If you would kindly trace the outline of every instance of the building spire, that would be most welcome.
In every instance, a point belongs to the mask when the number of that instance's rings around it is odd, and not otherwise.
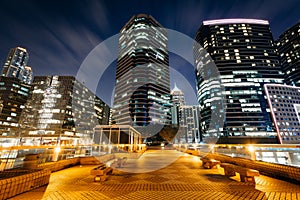
[[[174,87],[172,91],[181,91],[177,86],[175,81],[174,86]]]

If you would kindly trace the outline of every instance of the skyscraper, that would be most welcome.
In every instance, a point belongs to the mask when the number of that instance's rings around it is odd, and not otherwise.
[[[171,115],[170,110],[171,106],[170,97],[169,62],[167,33],[157,21],[152,16],[144,14],[140,14],[132,17],[120,31],[118,59],[116,73],[116,84],[114,98],[114,108],[113,117],[117,124],[131,125],[137,127],[145,127],[149,125],[162,124],[171,124]]]
[[[179,143],[199,143],[202,139],[200,133],[199,127],[200,117],[200,107],[197,105],[183,105],[178,107],[179,119],[179,129],[177,137]]]
[[[23,72],[22,81],[28,84],[31,84],[33,80],[33,75],[32,68],[28,66],[26,66]]]
[[[0,139],[2,135],[3,136],[12,136],[16,137],[19,136],[20,118],[22,111],[24,108],[27,100],[30,94],[31,89],[31,85],[25,83],[14,77],[6,77],[0,76],[0,133]]]
[[[213,134],[216,136],[242,136],[263,137],[271,135],[275,135],[273,126],[263,88],[264,83],[283,83],[283,75],[279,63],[268,21],[252,19],[221,19],[217,20],[204,21],[197,33],[195,39],[203,48],[194,48],[195,57],[198,97],[201,108],[201,121],[200,126],[204,137],[208,137]],[[207,132],[210,122],[213,108],[211,102],[214,102],[214,89],[212,82],[203,78],[203,72],[210,63],[205,60],[207,56],[210,56],[215,64],[220,74],[220,82],[224,89],[223,93],[224,102],[225,120],[223,128],[215,129],[215,133],[211,133]],[[204,50],[208,53],[200,54]]]
[[[172,98],[173,106],[180,106],[185,105],[185,101],[184,92],[183,94],[182,90],[179,89],[175,83],[175,85],[173,89],[172,88],[171,94]]]
[[[182,105],[185,105],[185,99],[184,94],[177,86],[175,82],[175,85],[173,89],[171,91],[172,106],[171,110],[172,116],[172,124],[176,125],[179,124],[179,112],[178,107]]]
[[[83,144],[91,139],[91,135],[95,126],[108,124],[110,111],[109,107],[86,87],[72,76],[35,76],[33,83],[33,89],[32,94],[27,103],[21,115],[22,135],[23,139],[27,138],[27,142],[32,143],[32,141],[47,144],[57,140],[58,137],[61,142],[72,144],[79,141]]]
[[[1,76],[9,77],[13,77],[17,78],[22,81],[29,84],[32,82],[32,71],[30,67],[27,67],[27,63],[29,58],[29,55],[26,49],[20,47],[16,47],[11,49],[6,60],[2,69]]]
[[[265,84],[264,86],[267,96],[272,116],[278,136],[279,140],[281,144],[299,144],[300,140],[300,87],[291,86],[279,84]]]
[[[300,86],[300,33],[300,22],[298,22],[298,23],[287,30],[281,35],[277,41],[277,46],[279,53],[281,64],[282,65],[284,74],[285,82],[290,85],[296,86]]]
[[[176,137],[176,142],[181,143],[196,143],[200,142],[201,138],[200,131],[199,132],[200,111],[200,107],[197,105],[186,105],[183,91],[177,87],[176,83],[175,85],[171,92],[172,100],[173,104],[172,111],[172,124],[180,125],[178,127],[178,131]]]

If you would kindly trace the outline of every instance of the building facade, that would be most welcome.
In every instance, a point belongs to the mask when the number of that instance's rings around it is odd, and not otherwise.
[[[178,88],[176,84],[175,84],[174,88],[171,91],[172,106],[171,110],[172,118],[172,124],[174,125],[178,125],[179,123],[179,116],[178,107],[182,105],[185,105],[185,100],[184,93]]]
[[[182,90],[178,88],[176,84],[175,85],[171,92],[172,100],[173,104],[172,111],[172,124],[174,125],[178,125],[178,131],[174,141],[177,143],[199,143],[201,140],[201,136],[199,127],[200,117],[200,107],[197,105],[186,105],[185,100],[184,94]]]
[[[29,55],[26,49],[21,47],[15,47],[17,48],[12,48],[9,53],[2,69],[1,76],[10,77],[14,77],[28,84],[31,84],[33,76],[32,77],[32,72],[31,68],[27,66]]]
[[[201,119],[200,128],[204,138],[213,136],[218,137],[226,136],[227,137],[243,136],[256,137],[262,137],[274,135],[274,127],[272,122],[263,88],[263,85],[267,83],[283,83],[283,74],[280,67],[276,50],[268,21],[252,19],[221,19],[217,20],[204,21],[197,33],[195,39],[199,44],[198,48],[194,48],[197,84],[198,95],[198,99],[201,109]],[[211,121],[211,117],[214,113],[212,103],[219,92],[220,94],[220,87],[223,87],[222,96],[224,104],[222,109],[225,117],[223,127],[217,127],[211,132],[207,132]],[[203,74],[209,75],[209,65],[215,64],[220,74],[218,82],[203,78]]]
[[[178,143],[198,143],[202,141],[202,140],[199,127],[200,119],[200,107],[197,105],[183,105],[178,107],[179,119],[179,128],[177,136]]]
[[[290,86],[286,85],[270,84],[265,84],[264,88],[266,92],[272,116],[278,136],[278,138],[281,144],[300,144],[300,87]]]
[[[9,137],[18,137],[20,130],[20,118],[22,111],[24,108],[31,91],[31,85],[25,83],[14,77],[8,77],[0,76],[0,136]]]
[[[132,17],[120,31],[119,46],[119,53],[116,72],[116,84],[114,98],[114,106],[113,117],[117,124],[124,125],[130,125],[136,128],[159,124],[171,124],[171,114],[170,85],[169,70],[168,41],[166,32],[162,27],[151,15],[140,14]]]
[[[279,54],[280,61],[283,68],[285,83],[291,85],[296,86],[300,86],[300,33],[300,22],[295,25],[286,31],[281,35],[277,41],[277,46]]]
[[[181,106],[185,105],[185,101],[184,92],[183,94],[182,90],[179,89],[175,83],[175,85],[173,89],[172,88],[171,94],[172,98],[173,106]]]
[[[108,124],[110,110],[107,104],[106,104],[81,83],[71,76],[35,76],[33,83],[33,89],[32,94],[22,114],[21,122],[23,143],[51,144],[53,143],[78,144],[76,143],[84,144],[91,141],[94,127],[100,124]]]

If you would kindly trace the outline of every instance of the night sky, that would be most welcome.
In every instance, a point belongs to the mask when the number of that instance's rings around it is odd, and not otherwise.
[[[3,65],[8,53],[9,49],[18,46],[26,48],[30,56],[28,65],[32,67],[34,75],[75,75],[87,55],[101,42],[118,33],[121,28],[133,15],[141,13],[150,14],[166,28],[175,30],[194,38],[196,32],[203,20],[226,18],[255,18],[269,20],[272,32],[275,39],[282,33],[300,20],[300,4],[298,0],[272,0],[268,1],[258,0],[199,0],[195,1],[189,0],[128,0],[124,1],[110,0],[103,1],[89,0],[0,0],[0,22],[1,26],[0,35],[0,64]],[[112,91],[115,79],[114,75],[116,63],[115,61],[106,71],[104,76],[100,80],[97,91],[98,96],[110,104]],[[191,85],[195,88],[195,77],[192,66],[179,56],[174,55],[170,57],[170,65],[187,79]],[[193,95],[187,94],[187,104],[195,104],[196,100]],[[180,89],[180,79],[175,81]],[[174,79],[170,82],[173,88]]]

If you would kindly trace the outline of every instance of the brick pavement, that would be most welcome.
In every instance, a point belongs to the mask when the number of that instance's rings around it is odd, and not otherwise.
[[[300,199],[300,186],[284,181],[264,176],[255,177],[256,181],[256,186],[246,183],[240,182],[238,176],[229,179],[225,177],[222,168],[214,169],[203,169],[199,158],[191,155],[185,154],[171,150],[152,151],[145,152],[143,157],[137,160],[129,160],[122,170],[114,170],[114,175],[109,176],[107,181],[103,182],[93,182],[93,178],[90,174],[90,170],[96,166],[78,166],[52,173],[48,187],[40,188],[17,196],[11,199],[16,200],[28,199],[33,200],[37,199],[50,200],[63,199],[67,200],[80,199],[84,200],[93,199],[167,199],[224,199],[228,200],[235,199],[261,199],[265,200],[270,199]],[[141,173],[134,173],[134,171],[142,171],[141,168],[147,167],[147,172]],[[154,171],[149,170],[158,167],[163,167]],[[168,159],[174,161],[168,166]],[[149,166],[152,162],[154,166]],[[162,166],[158,163],[164,163]]]

